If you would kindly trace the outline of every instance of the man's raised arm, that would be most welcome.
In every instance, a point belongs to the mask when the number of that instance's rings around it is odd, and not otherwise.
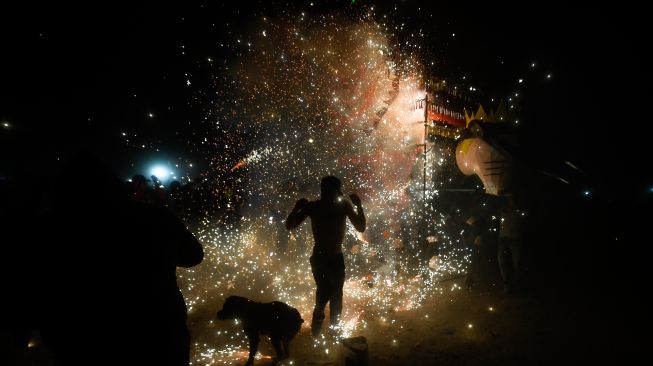
[[[350,194],[350,198],[352,202],[356,207],[356,213],[351,206],[347,213],[348,216],[355,229],[360,232],[364,232],[366,228],[366,220],[364,212],[360,198],[355,194]]]
[[[309,200],[302,198],[296,202],[295,206],[287,218],[285,224],[286,229],[290,230],[294,229],[300,225],[308,216],[308,212],[307,207]]]

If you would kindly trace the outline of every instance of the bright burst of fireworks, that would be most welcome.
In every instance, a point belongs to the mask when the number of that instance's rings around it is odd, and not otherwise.
[[[212,171],[208,176],[219,174],[236,176],[237,185],[246,189],[242,218],[234,221],[209,215],[189,225],[204,244],[205,258],[202,264],[192,269],[179,271],[179,282],[188,304],[191,321],[202,326],[191,327],[195,341],[193,358],[195,364],[227,363],[246,358],[247,340],[241,332],[226,330],[216,322],[210,321],[227,296],[237,294],[259,301],[279,300],[298,308],[308,327],[314,302],[314,284],[308,260],[312,243],[307,222],[294,232],[286,255],[275,253],[280,218],[269,215],[271,206],[286,214],[299,197],[317,199],[320,177],[334,174],[344,181],[344,189],[361,195],[368,218],[368,230],[361,236],[349,228],[345,246],[347,270],[342,321],[338,334],[344,337],[362,333],[371,319],[384,319],[390,313],[419,307],[427,297],[444,291],[437,285],[442,278],[465,273],[469,255],[459,242],[459,233],[445,231],[446,219],[436,209],[438,182],[433,177],[442,175],[447,152],[435,143],[428,155],[426,202],[423,198],[423,110],[415,110],[415,100],[424,97],[419,62],[396,43],[388,28],[367,17],[354,21],[333,15],[313,17],[303,15],[293,18],[272,19],[263,18],[249,37],[235,38],[232,47],[236,56],[235,62],[226,62],[215,70],[214,81],[217,94],[198,92],[199,97],[209,99],[205,123],[211,123],[213,132],[203,137],[202,150],[210,158]],[[324,337],[315,340],[315,347],[329,347]]]

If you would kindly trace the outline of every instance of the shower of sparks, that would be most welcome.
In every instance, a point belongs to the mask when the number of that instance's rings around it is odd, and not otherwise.
[[[424,150],[424,109],[415,109],[415,101],[424,97],[420,62],[394,40],[390,27],[365,16],[355,21],[334,15],[313,17],[303,14],[293,17],[263,18],[250,35],[235,37],[229,46],[236,59],[212,62],[213,90],[196,90],[196,100],[206,104],[206,118],[199,123],[210,124],[211,132],[201,138],[202,144],[193,144],[211,163],[205,177],[211,185],[210,192],[202,197],[203,217],[186,217],[187,224],[205,246],[205,259],[198,267],[178,270],[179,283],[187,302],[193,340],[193,364],[229,364],[246,360],[247,340],[239,325],[213,320],[226,297],[236,294],[265,302],[279,300],[297,308],[305,320],[303,332],[310,326],[315,287],[309,263],[312,241],[309,221],[291,233],[286,254],[276,252],[282,217],[271,215],[271,207],[286,216],[298,198],[318,199],[320,177],[333,174],[343,179],[343,192],[355,192],[361,196],[369,227],[362,236],[349,227],[344,250],[347,269],[342,320],[335,332],[339,338],[363,334],[369,321],[388,321],[389,314],[418,308],[427,298],[450,290],[438,285],[442,279],[465,274],[470,254],[460,241],[461,228],[454,228],[437,208],[438,190],[452,170],[452,143],[442,139],[428,144],[425,193],[423,188]],[[335,340],[324,336],[314,339],[314,346],[326,355]]]

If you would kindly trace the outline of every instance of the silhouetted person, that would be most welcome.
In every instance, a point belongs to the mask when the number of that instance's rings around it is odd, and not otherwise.
[[[513,291],[519,286],[521,267],[521,224],[523,212],[518,207],[513,196],[508,196],[500,211],[500,227],[498,249],[498,262],[500,271],[504,286],[504,292],[509,293]]]
[[[163,184],[157,176],[151,174],[151,178],[153,183],[153,188],[151,192],[151,200],[153,204],[162,206],[165,205],[166,197]]]
[[[41,315],[40,328],[44,343],[54,352],[57,365],[115,365],[128,364],[151,365],[189,365],[190,340],[186,322],[187,311],[184,300],[176,282],[176,268],[196,266],[203,259],[203,250],[200,244],[179,220],[165,209],[133,201],[121,187],[120,182],[97,160],[88,156],[78,156],[64,167],[62,176],[80,175],[95,183],[80,189],[92,191],[97,200],[88,200],[86,194],[79,194],[80,187],[60,186],[53,213],[46,216],[41,227],[43,248],[41,253],[42,285],[40,308]]]
[[[166,205],[177,217],[182,218],[184,217],[184,194],[182,186],[180,182],[175,180],[170,183],[169,188],[169,193],[167,197],[167,203]]]
[[[481,248],[482,238],[480,224],[475,216],[473,215],[468,217],[464,223],[464,227],[463,240],[466,247],[470,252],[470,261],[466,278],[465,283],[468,289],[470,289],[478,284],[479,277],[481,276],[481,261],[482,263]]]
[[[151,203],[152,199],[152,193],[148,183],[150,181],[140,174],[138,174],[133,176],[131,181],[132,195],[133,199],[137,202],[147,203]]]
[[[324,311],[328,301],[330,306],[330,325],[337,326],[342,309],[342,300],[345,275],[345,267],[342,247],[346,226],[346,219],[349,219],[357,231],[361,232],[365,231],[366,221],[360,198],[355,194],[350,194],[351,202],[343,198],[341,190],[342,182],[334,176],[327,176],[321,180],[321,196],[319,200],[309,202],[305,197],[297,201],[292,211],[286,220],[286,229],[291,230],[299,226],[303,220],[310,216],[312,230],[315,243],[310,261],[313,275],[317,287],[316,294],[316,302],[312,319],[312,331],[314,335],[319,334],[325,315]]]
[[[268,213],[268,221],[272,228],[275,234],[276,238],[276,245],[275,249],[279,255],[284,255],[288,252],[289,234],[285,227],[283,213],[271,203],[267,205]]]

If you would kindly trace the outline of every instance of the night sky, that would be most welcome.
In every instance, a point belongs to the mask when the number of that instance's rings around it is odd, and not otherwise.
[[[518,104],[523,114],[522,145],[535,165],[554,169],[567,159],[585,171],[595,189],[630,192],[645,190],[652,182],[639,178],[651,173],[624,167],[624,163],[643,166],[647,145],[642,138],[650,72],[646,67],[643,11],[596,5],[590,8],[572,8],[559,4],[509,6],[500,4],[469,6],[412,1],[382,2],[360,1],[333,1],[311,6],[309,0],[292,4],[260,2],[233,3],[206,2],[170,5],[151,3],[128,5],[101,5],[30,4],[11,8],[3,4],[0,118],[12,126],[2,131],[3,154],[11,154],[12,159],[3,159],[2,174],[9,174],[25,158],[27,165],[39,165],[34,171],[46,169],[53,159],[81,147],[99,152],[124,176],[132,176],[150,156],[180,157],[202,164],[200,156],[193,156],[185,141],[192,140],[194,131],[185,128],[188,122],[202,118],[205,101],[192,97],[195,90],[211,83],[206,58],[233,59],[233,50],[218,46],[246,33],[255,18],[285,11],[356,13],[369,6],[376,6],[378,15],[389,14],[396,24],[406,23],[398,38],[423,30],[423,60],[433,60],[432,74],[477,87],[480,101],[521,90]],[[128,147],[121,135],[122,130],[138,134]]]

